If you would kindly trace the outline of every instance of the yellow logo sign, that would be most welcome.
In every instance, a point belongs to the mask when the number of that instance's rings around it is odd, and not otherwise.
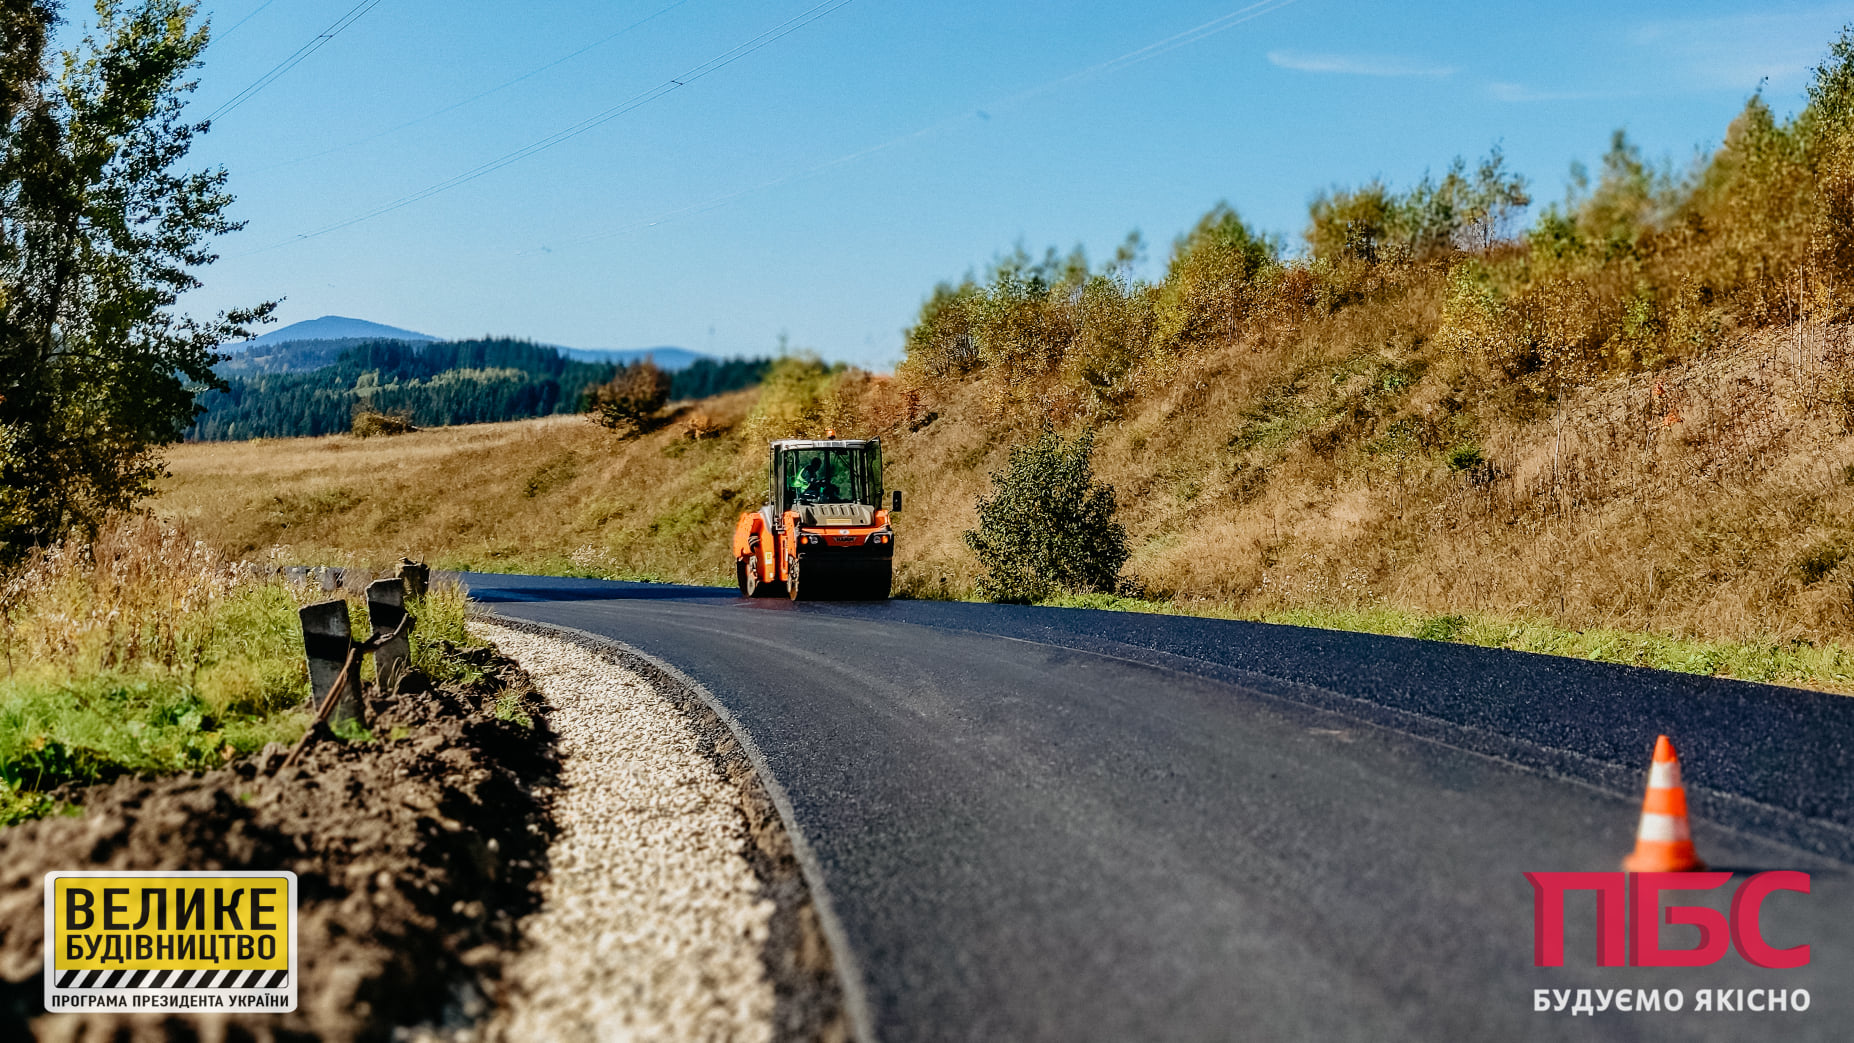
[[[45,878],[45,1008],[49,1012],[90,1010],[178,1012],[188,1010],[283,1012],[295,1010],[297,998],[296,876],[288,871],[74,871],[48,873]]]

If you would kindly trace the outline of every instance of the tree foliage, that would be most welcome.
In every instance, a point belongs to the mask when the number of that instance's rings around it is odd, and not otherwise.
[[[1257,277],[1277,263],[1280,250],[1278,242],[1249,227],[1227,203],[1219,203],[1203,216],[1193,230],[1176,242],[1166,280],[1159,290],[1156,306],[1156,338],[1169,349],[1194,341],[1237,333],[1255,298]]]
[[[419,427],[504,421],[580,410],[588,390],[610,378],[612,365],[563,361],[555,350],[517,341],[473,341],[421,346],[398,342],[364,345],[346,351],[333,365],[303,372],[269,373],[227,379],[223,388],[200,395],[204,408],[186,437],[196,440],[236,440],[263,437],[321,436],[350,430],[353,417],[362,412],[402,413]]]
[[[217,259],[206,244],[234,229],[224,169],[189,171],[182,166],[194,138],[208,127],[183,120],[183,104],[207,37],[192,5],[173,0],[99,0],[95,30],[52,65],[45,47],[58,10],[49,0],[0,0],[0,296],[0,565],[72,531],[86,532],[146,494],[162,471],[161,448],[179,439],[196,412],[195,391],[213,384],[217,344],[248,335],[248,326],[267,317],[270,305],[232,311],[202,323],[175,310],[179,295],[200,285],[193,272]]]
[[[672,400],[690,400],[704,398],[754,386],[763,379],[773,364],[771,358],[733,358],[723,359],[700,358],[672,374],[670,396]]]
[[[963,535],[986,572],[979,585],[981,595],[997,601],[1034,602],[1063,592],[1113,592],[1130,551],[1126,530],[1114,518],[1117,504],[1113,488],[1094,479],[1092,466],[1093,432],[1088,430],[1070,442],[1046,426],[1032,443],[1012,447],[1008,468],[991,476],[992,493],[977,502],[978,526]]]
[[[1469,172],[1465,159],[1456,157],[1439,180],[1428,175],[1404,193],[1394,192],[1377,180],[1355,189],[1336,189],[1320,194],[1311,204],[1306,238],[1316,258],[1331,260],[1346,257],[1371,261],[1419,258],[1450,250],[1486,250],[1509,233],[1512,222],[1531,202],[1524,177],[1506,169],[1502,151],[1497,146]]]
[[[589,407],[593,421],[608,429],[633,434],[646,430],[668,401],[671,388],[671,378],[648,357],[620,368],[611,380],[591,393]]]

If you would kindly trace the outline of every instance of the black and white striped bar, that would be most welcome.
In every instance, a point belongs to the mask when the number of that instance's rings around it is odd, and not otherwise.
[[[194,969],[176,970],[98,970],[66,970],[55,982],[56,988],[214,988],[271,989],[287,987],[289,974],[287,969],[269,970],[262,969],[244,970]]]

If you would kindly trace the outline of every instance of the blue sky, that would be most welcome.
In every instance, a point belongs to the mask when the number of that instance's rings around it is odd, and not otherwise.
[[[1571,160],[1594,160],[1621,126],[1651,154],[1684,163],[1713,144],[1761,80],[1780,113],[1799,107],[1808,73],[1854,5],[1766,2],[1500,4],[1291,0],[1249,8],[1234,0],[1005,2],[854,0],[742,58],[529,157],[409,205],[311,237],[617,107],[818,6],[820,0],[639,0],[505,4],[381,0],[313,54],[218,119],[194,157],[228,166],[246,231],[220,240],[222,257],[186,305],[197,312],[281,296],[284,323],[335,312],[453,337],[504,333],[585,348],[674,344],[722,354],[771,352],[779,340],[880,369],[899,359],[903,330],[934,283],[982,266],[1011,245],[1084,247],[1098,260],[1138,228],[1155,271],[1174,237],[1219,199],[1296,244],[1310,197],[1323,186],[1380,177],[1400,185],[1499,143],[1542,200],[1561,196]],[[360,0],[220,0],[194,111],[212,112],[353,9]],[[1222,31],[1173,39],[1212,22]]]

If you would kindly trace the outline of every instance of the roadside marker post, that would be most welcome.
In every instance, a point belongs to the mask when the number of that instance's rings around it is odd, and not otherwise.
[[[404,557],[395,567],[395,574],[403,581],[406,597],[415,599],[424,597],[428,591],[430,569],[428,565]]]
[[[345,600],[336,599],[303,607],[299,611],[312,688],[312,705],[320,705],[340,678],[345,664],[348,670],[347,682],[330,717],[331,727],[346,721],[357,721],[361,715],[360,690],[360,656],[351,654],[353,646],[348,607]]]
[[[410,668],[409,627],[400,626],[407,616],[405,608],[406,584],[401,578],[378,580],[367,587],[366,596],[374,646],[376,677],[382,691],[390,692],[398,685]]]

